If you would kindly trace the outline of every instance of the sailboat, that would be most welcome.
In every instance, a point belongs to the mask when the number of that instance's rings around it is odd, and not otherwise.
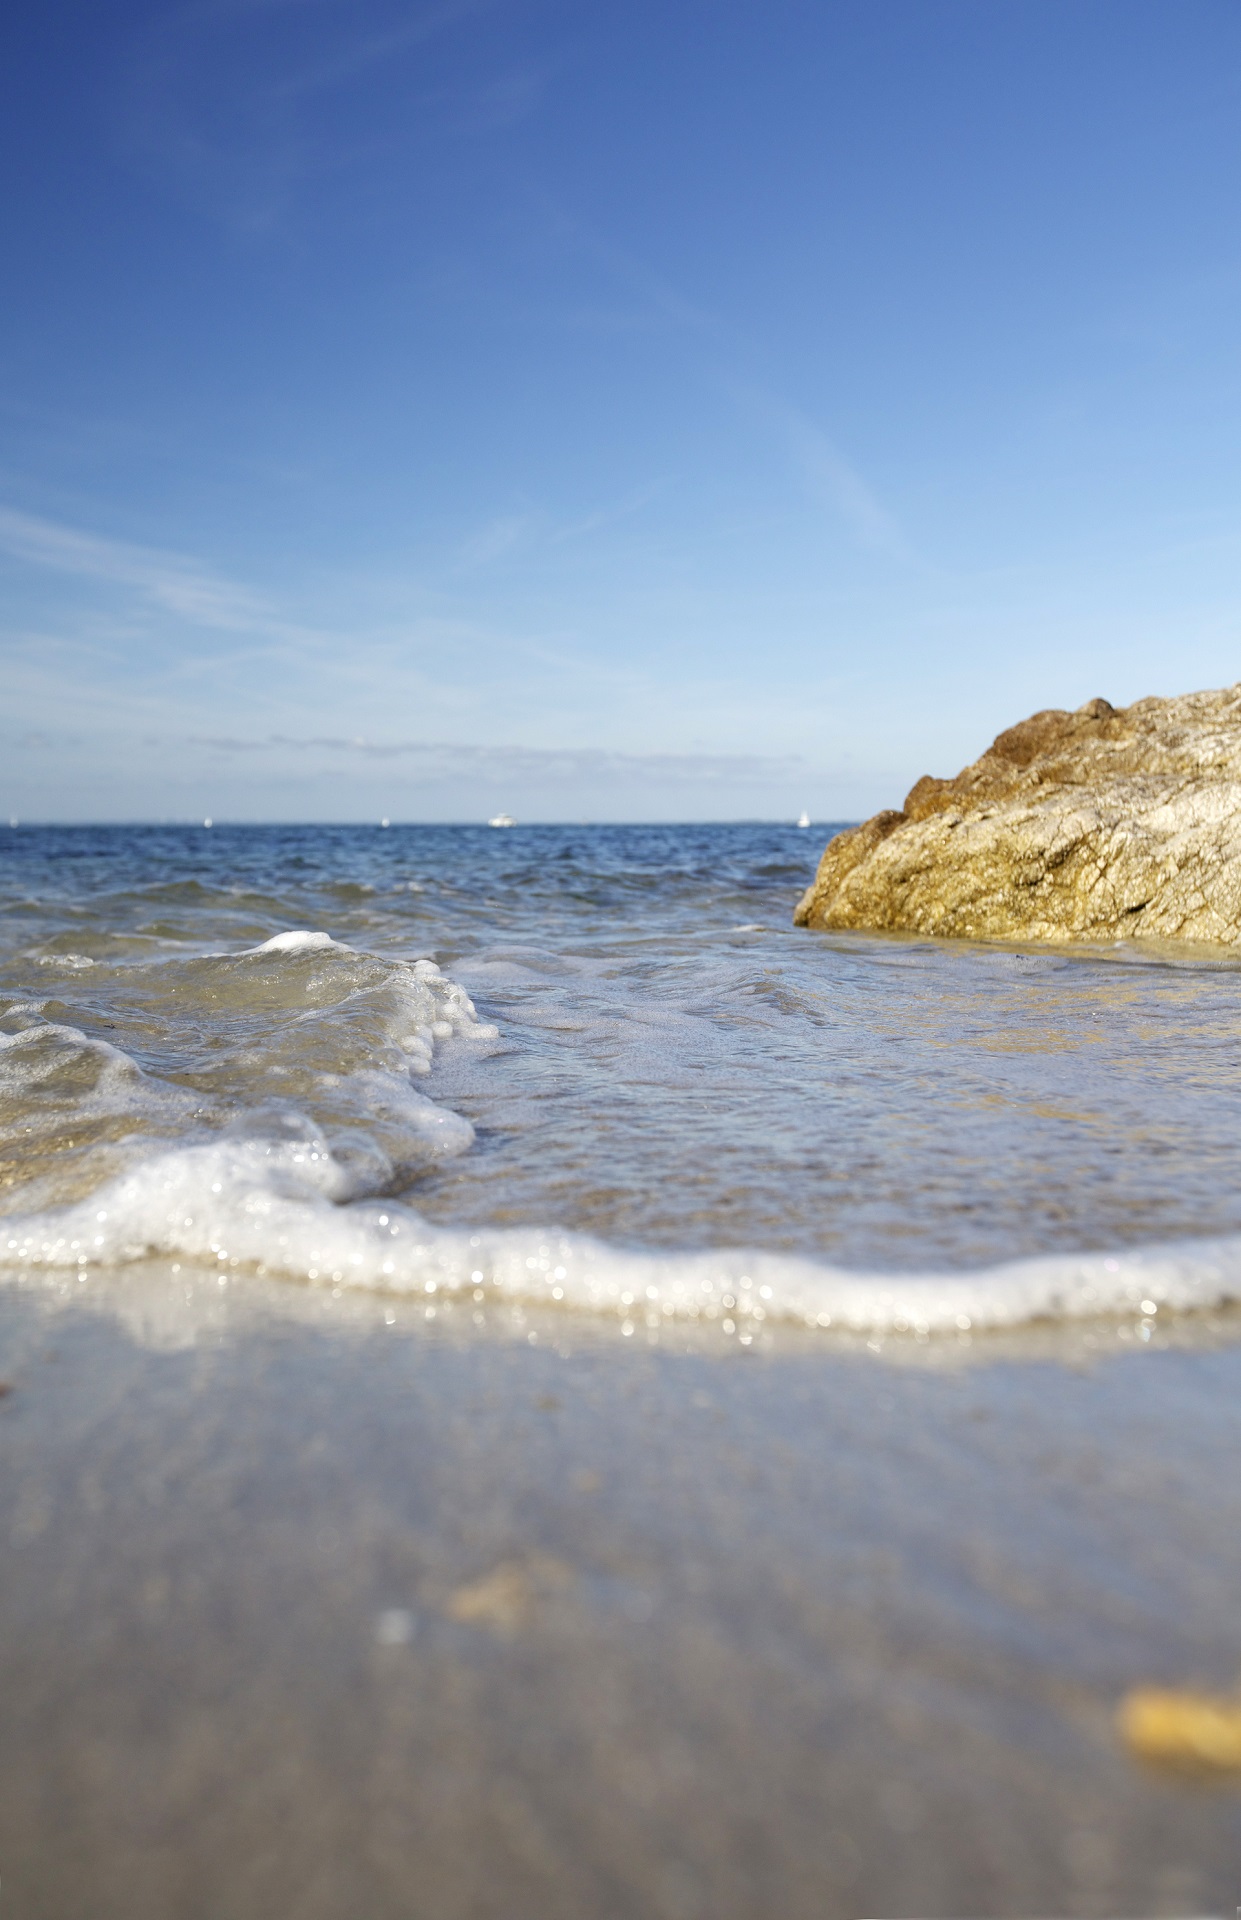
[[[797,827],[801,829],[809,828],[811,824],[810,816],[804,809],[800,814],[796,823]]]

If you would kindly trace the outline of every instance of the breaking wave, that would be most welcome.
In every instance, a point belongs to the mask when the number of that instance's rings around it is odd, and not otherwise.
[[[320,1128],[287,1113],[269,1118],[266,1136],[254,1130],[156,1152],[75,1204],[0,1222],[0,1267],[85,1272],[163,1255],[231,1276],[240,1269],[336,1288],[362,1288],[403,1295],[492,1297],[618,1317],[628,1330],[672,1321],[716,1321],[745,1342],[767,1319],[840,1330],[933,1333],[1008,1328],[1033,1320],[1193,1310],[1241,1302],[1241,1236],[1133,1251],[1024,1259],[962,1274],[855,1273],[787,1255],[731,1250],[686,1253],[629,1252],[581,1235],[523,1229],[471,1231],[430,1225],[408,1204],[357,1197],[358,1172],[333,1155]],[[434,1152],[461,1152],[470,1144],[469,1124],[426,1100],[403,1113]]]
[[[127,1026],[125,994],[118,988],[109,1022],[135,1051],[67,1024],[49,1003],[13,999],[0,1009],[0,1150],[20,1173],[9,1194],[25,1206],[0,1218],[0,1269],[73,1275],[161,1257],[228,1277],[251,1272],[334,1289],[506,1301],[616,1317],[627,1333],[672,1322],[712,1322],[747,1345],[767,1321],[860,1332],[951,1333],[1102,1315],[1154,1316],[1241,1302],[1241,1236],[1226,1236],[1123,1251],[1046,1255],[953,1272],[858,1272],[798,1255],[731,1248],[696,1252],[632,1250],[563,1230],[467,1228],[431,1224],[398,1194],[414,1170],[471,1149],[472,1123],[419,1089],[440,1046],[455,1041],[485,1053],[498,1038],[461,987],[431,961],[380,960],[315,931],[285,932],[243,952],[163,963]],[[151,1011],[160,990],[168,996],[161,1021]],[[179,1051],[170,1059],[168,1033],[176,1029]]]

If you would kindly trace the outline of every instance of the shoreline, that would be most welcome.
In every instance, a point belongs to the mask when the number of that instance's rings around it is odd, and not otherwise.
[[[562,1357],[641,1350],[712,1361],[855,1359],[886,1366],[957,1370],[1000,1363],[1051,1362],[1076,1369],[1119,1357],[1241,1348],[1241,1302],[1173,1310],[1155,1319],[1113,1312],[1039,1316],[1023,1321],[955,1327],[811,1325],[798,1315],[771,1315],[744,1345],[719,1317],[669,1317],[655,1326],[629,1320],[613,1303],[594,1308],[494,1290],[480,1307],[469,1290],[437,1292],[432,1305],[417,1291],[355,1285],[339,1287],[292,1277],[241,1271],[222,1284],[216,1268],[152,1257],[129,1264],[79,1271],[49,1267],[0,1270],[0,1295],[26,1301],[50,1320],[83,1315],[114,1321],[137,1346],[167,1353],[281,1329],[349,1339],[384,1331],[431,1344],[538,1346]]]

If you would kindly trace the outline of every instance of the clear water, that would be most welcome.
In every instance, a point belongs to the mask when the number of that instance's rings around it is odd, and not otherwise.
[[[16,829],[0,846],[0,1266],[65,1274],[160,1257],[240,1283],[251,1269],[313,1284],[486,1295],[497,1288],[645,1322],[708,1313],[746,1338],[774,1313],[827,1324],[950,1326],[1064,1313],[1192,1306],[1241,1297],[1241,966],[1225,955],[1149,949],[1046,951],[799,932],[790,916],[830,828],[741,826]]]

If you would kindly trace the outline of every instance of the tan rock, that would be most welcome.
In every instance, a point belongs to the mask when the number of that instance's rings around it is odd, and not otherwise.
[[[1062,941],[1143,937],[1241,943],[1241,683],[1229,689],[1143,700],[1120,710],[1097,698],[1073,712],[1044,710],[1001,734],[981,757],[950,781],[925,776],[914,785],[901,811],[885,811],[833,838],[794,916],[797,924],[817,928],[859,928],[975,938]]]

